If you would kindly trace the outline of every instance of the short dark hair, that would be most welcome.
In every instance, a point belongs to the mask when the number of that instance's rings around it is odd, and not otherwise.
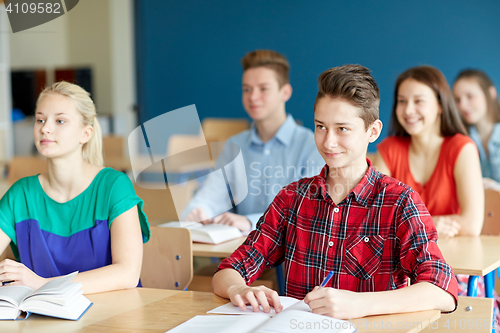
[[[315,109],[319,99],[326,97],[343,100],[360,109],[359,116],[364,122],[366,129],[379,118],[379,108],[380,98],[379,89],[369,69],[363,66],[357,65],[345,65],[328,69],[319,76],[318,81],[318,91],[314,107]]]
[[[409,69],[399,75],[396,82],[393,99],[393,103],[389,133],[398,136],[410,136],[399,122],[396,113],[399,87],[406,79],[413,79],[426,85],[433,90],[442,110],[440,117],[441,117],[440,131],[443,136],[451,136],[458,133],[468,135],[464,126],[461,120],[455,101],[453,94],[443,74],[438,69],[431,66],[417,66]]]
[[[271,69],[276,73],[277,80],[280,88],[285,84],[289,82],[289,72],[290,66],[285,56],[277,52],[270,50],[256,50],[247,53],[242,59],[241,62],[244,71],[245,71],[251,68],[264,67]]]
[[[483,71],[476,69],[465,69],[460,72],[455,80],[454,85],[461,79],[474,79],[478,84],[485,96],[487,101],[488,113],[492,114],[496,123],[500,122],[500,103],[497,95],[497,98],[492,98],[489,88],[494,85],[490,78]],[[469,125],[468,124],[464,124],[468,130]]]

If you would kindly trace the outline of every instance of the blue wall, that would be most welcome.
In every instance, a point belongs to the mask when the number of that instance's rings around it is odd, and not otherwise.
[[[287,104],[287,111],[313,130],[312,110],[319,74],[328,68],[349,63],[359,63],[371,69],[381,91],[380,116],[385,125],[383,137],[388,127],[394,83],[399,73],[412,66],[428,64],[441,69],[451,84],[460,69],[470,67],[483,68],[500,87],[500,1],[495,0],[474,2],[462,0],[380,1],[257,1],[212,1],[190,0],[186,1],[136,0],[136,30],[140,119],[143,122],[165,112],[195,103],[201,119],[208,117],[247,117],[241,103],[241,71],[240,60],[246,52],[256,49],[272,49],[285,54],[291,65],[291,83],[294,89],[293,96]],[[370,151],[375,151],[375,145],[370,145]]]

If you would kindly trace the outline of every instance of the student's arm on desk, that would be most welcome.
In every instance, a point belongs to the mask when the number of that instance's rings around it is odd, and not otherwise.
[[[252,229],[252,224],[246,216],[228,212],[219,215],[210,220],[209,216],[205,212],[202,207],[199,207],[194,209],[186,216],[185,221],[191,221],[200,222],[204,224],[209,224],[211,223],[228,225],[237,227],[240,231],[247,232]]]
[[[138,215],[137,207],[135,206],[114,219],[110,227],[112,264],[107,266],[84,272],[78,273],[73,281],[82,283],[82,289],[85,294],[136,287],[139,280],[142,262],[142,254],[143,248],[141,230]],[[29,269],[24,264],[7,259],[0,263],[0,280],[5,281],[14,281],[11,285],[24,285],[36,290],[51,278],[42,278]],[[11,241],[0,229],[0,246],[4,247]]]
[[[455,307],[455,302],[453,296],[444,290],[428,282],[421,282],[410,286],[395,290],[379,292],[354,292],[329,288],[321,288],[317,287],[311,292],[306,295],[304,302],[310,306],[314,313],[325,315],[341,319],[346,319],[363,317],[371,315],[378,315],[421,311],[433,309],[444,311],[452,311]]]
[[[76,282],[81,282],[83,291],[86,294],[122,289],[133,288],[137,286],[139,279],[142,265],[143,247],[141,229],[136,205],[114,219],[110,227],[112,264],[107,266],[84,272],[78,274],[74,280]]]
[[[251,305],[254,311],[259,311],[259,304],[263,309],[267,314],[273,306],[278,314],[283,308],[280,302],[279,297],[277,292],[264,286],[254,287],[250,287],[246,285],[245,281],[237,271],[233,269],[227,268],[219,271],[215,274],[212,280],[212,286],[214,293],[221,297],[230,299],[233,304],[240,307],[244,311],[247,304]]]
[[[457,195],[461,211],[460,214],[437,216],[432,216],[440,237],[454,237],[457,233],[455,229],[448,227],[452,224],[451,219],[459,223],[458,234],[468,236],[478,236],[482,228],[484,216],[484,190],[482,181],[480,165],[477,150],[473,143],[468,143],[462,148],[454,168],[454,177],[456,185]],[[448,228],[451,232],[443,233],[443,226]]]
[[[0,282],[5,282],[9,280],[9,285],[24,285],[29,287],[33,289],[36,289],[43,285],[47,280],[47,279],[42,278],[26,267],[21,263],[10,259],[6,259],[0,262]],[[6,235],[4,231],[0,229],[0,253],[3,253],[7,247],[10,243],[11,239]],[[2,284],[0,283],[0,287]]]

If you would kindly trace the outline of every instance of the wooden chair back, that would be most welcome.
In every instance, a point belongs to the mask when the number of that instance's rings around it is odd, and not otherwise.
[[[123,158],[125,155],[125,141],[124,137],[118,136],[107,136],[103,137],[103,153],[104,159],[109,158]]]
[[[141,275],[141,282],[143,287],[165,289],[184,290],[191,282],[193,275],[193,267],[192,244],[191,235],[189,230],[184,228],[165,228],[153,226],[151,229],[151,238],[144,246],[143,261]]]
[[[482,229],[481,234],[486,235],[500,235],[500,191],[497,189],[490,188],[485,190],[485,207],[483,228]]]
[[[427,332],[425,333],[436,332],[448,332],[458,331],[465,326],[465,330],[470,329],[469,322],[474,323],[473,327],[474,332],[492,333],[492,329],[491,326],[493,318],[493,299],[488,298],[466,297],[458,296],[458,306],[457,310],[449,314],[442,314],[438,321],[430,324],[431,325],[420,332]],[[489,326],[484,324],[489,322]],[[481,321],[481,325],[477,324]]]
[[[215,118],[205,118],[202,122],[202,128],[204,136],[207,142],[226,141],[230,137],[243,131],[249,128],[249,121],[246,119]]]
[[[41,173],[47,172],[48,168],[46,159],[42,157],[32,156],[14,156],[10,162],[8,168],[8,175],[7,179],[9,184],[13,184],[18,180],[24,177],[31,176]]]
[[[168,187],[165,189],[165,184],[154,184],[159,189],[151,189],[151,184],[143,183],[134,184],[135,192],[144,202],[144,211],[148,219],[150,225],[157,225],[166,222],[179,220],[179,216],[177,215],[177,211],[181,212],[192,197],[197,187],[194,182],[187,182],[185,186],[179,188],[185,191],[177,194],[183,196],[177,199],[177,208],[175,205],[172,196]],[[145,187],[141,187],[142,184]]]
[[[197,135],[191,135],[175,134],[170,136],[167,146],[167,156],[171,156],[194,148],[207,145],[204,137]]]

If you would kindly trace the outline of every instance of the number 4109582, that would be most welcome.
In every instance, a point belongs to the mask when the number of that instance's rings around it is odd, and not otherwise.
[[[39,4],[31,3],[20,3],[22,4],[17,3],[13,5],[10,2],[6,8],[6,10],[9,14],[13,12],[16,14],[22,13],[27,14],[29,13],[34,14],[36,13],[59,14],[61,13],[61,3],[52,3],[48,2],[46,3],[37,3]]]

